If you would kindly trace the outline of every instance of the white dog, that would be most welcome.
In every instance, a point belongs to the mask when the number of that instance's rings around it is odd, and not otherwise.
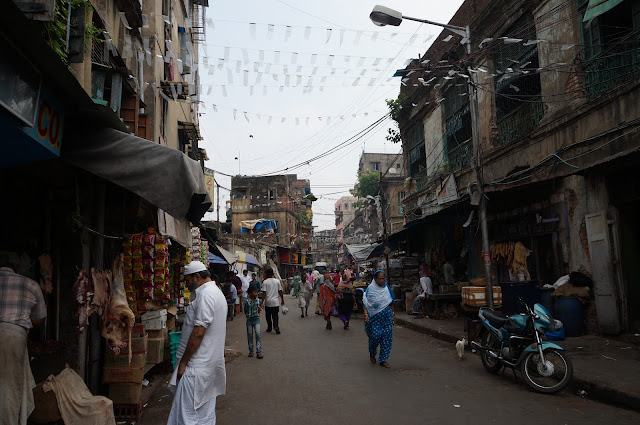
[[[466,338],[462,338],[462,340],[457,341],[456,344],[456,349],[460,360],[464,358],[464,350],[466,345],[468,345],[467,339]]]

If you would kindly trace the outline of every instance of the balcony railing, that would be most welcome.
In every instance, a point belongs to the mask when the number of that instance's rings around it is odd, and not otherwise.
[[[471,138],[459,144],[453,143],[450,144],[447,140],[447,168],[450,172],[459,170],[465,166],[468,165],[472,155],[472,151],[473,147]]]
[[[589,99],[595,98],[608,91],[633,80],[640,78],[640,30],[635,30],[625,42],[618,42],[611,48],[602,50],[604,51],[593,58],[584,61],[583,68],[585,72],[585,84]]]
[[[543,104],[540,100],[536,102],[524,103],[498,120],[499,140],[500,145],[505,146],[511,144],[528,136],[536,130],[544,114]]]

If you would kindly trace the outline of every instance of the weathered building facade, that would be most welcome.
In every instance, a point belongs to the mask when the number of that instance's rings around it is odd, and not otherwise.
[[[435,225],[445,236],[439,237],[441,255],[460,257],[470,277],[483,276],[484,262],[492,258],[493,282],[514,280],[489,252],[483,255],[476,214],[472,216],[483,190],[487,200],[489,238],[492,245],[520,241],[532,252],[526,261],[532,279],[548,284],[571,271],[581,271],[594,279],[594,299],[589,310],[589,330],[613,334],[640,326],[640,314],[632,307],[640,304],[640,288],[634,278],[638,271],[634,256],[639,250],[637,218],[640,199],[634,169],[640,162],[640,108],[640,64],[635,53],[639,45],[640,21],[640,1],[605,2],[601,5],[586,1],[469,1],[465,1],[449,24],[471,28],[471,55],[466,55],[462,37],[444,29],[427,53],[403,69],[401,98],[403,109],[396,112],[401,131],[405,165],[409,179],[403,207],[410,231],[405,230],[394,237],[405,242],[409,251],[429,253],[435,242],[430,236]],[[477,146],[473,146],[473,92],[477,92]]]

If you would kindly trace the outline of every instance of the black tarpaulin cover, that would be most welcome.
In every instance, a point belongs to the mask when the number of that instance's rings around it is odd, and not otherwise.
[[[61,157],[74,165],[120,186],[134,193],[177,218],[185,217],[194,224],[198,223],[211,204],[204,181],[204,174],[199,163],[178,150],[154,143],[145,139],[108,128],[85,129],[66,139],[63,145]]]

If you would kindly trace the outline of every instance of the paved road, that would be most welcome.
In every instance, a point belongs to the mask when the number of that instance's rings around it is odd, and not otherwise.
[[[526,424],[640,424],[640,414],[591,401],[566,393],[549,396],[532,392],[521,379],[515,380],[511,372],[499,376],[486,373],[478,357],[468,353],[464,360],[458,360],[454,346],[404,328],[394,327],[394,345],[389,362],[392,366],[390,371],[369,363],[366,337],[361,319],[353,319],[351,330],[345,331],[336,317],[332,331],[325,330],[321,316],[311,315],[302,319],[295,308],[295,299],[285,295],[285,301],[291,310],[287,316],[281,317],[281,335],[263,333],[264,360],[247,357],[246,331],[243,317],[237,316],[228,326],[227,344],[229,349],[238,351],[242,354],[227,364],[227,395],[218,399],[218,424],[241,424],[320,425],[333,424],[366,425],[387,423],[410,424],[478,424],[501,423]],[[170,397],[161,398],[164,393],[159,391],[149,403],[141,424],[157,424],[167,417]]]

